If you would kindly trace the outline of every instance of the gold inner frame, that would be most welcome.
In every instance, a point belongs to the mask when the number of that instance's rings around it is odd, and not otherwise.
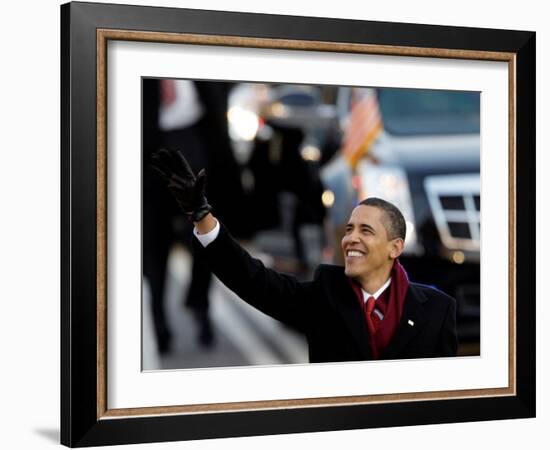
[[[411,47],[313,41],[304,41],[226,36],[151,32],[105,29],[97,29],[97,36],[97,202],[97,402],[97,420],[123,417],[226,412],[367,404],[506,396],[516,395],[516,234],[516,186],[515,182],[516,126],[516,53]],[[240,402],[115,409],[108,409],[107,398],[107,219],[107,46],[108,40],[152,42],[294,50],[373,54],[396,56],[423,57],[500,61],[508,63],[509,85],[509,136],[508,153],[509,163],[508,178],[509,190],[508,195],[509,217],[508,248],[509,252],[508,282],[509,297],[508,388],[475,389],[389,394]]]

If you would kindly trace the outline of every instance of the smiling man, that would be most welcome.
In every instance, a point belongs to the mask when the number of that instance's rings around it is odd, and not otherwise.
[[[390,272],[396,259],[403,252],[406,229],[405,221],[399,210],[390,203],[378,198],[370,198],[362,202],[352,211],[351,216],[345,229],[345,235],[342,240],[342,247],[345,259],[345,274],[359,283],[367,291],[374,292],[388,281]]]
[[[261,261],[250,256],[231,236],[228,231],[214,216],[204,194],[205,174],[202,170],[196,177],[181,154],[162,150],[154,157],[154,167],[165,180],[183,211],[195,224],[194,250],[204,254],[212,270],[225,285],[245,301],[270,316],[302,331],[308,340],[310,362],[327,362],[384,359],[426,358],[455,356],[457,351],[456,322],[456,301],[435,288],[410,282],[398,259],[403,250],[406,230],[403,216],[395,206],[383,199],[369,198],[360,203],[351,213],[342,242],[345,261],[345,267],[322,264],[318,267],[312,281],[303,282],[265,267]]]

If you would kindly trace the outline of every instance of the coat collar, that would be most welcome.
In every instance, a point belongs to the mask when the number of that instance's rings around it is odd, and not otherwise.
[[[330,298],[333,303],[333,307],[347,325],[358,347],[364,360],[372,360],[372,354],[369,343],[369,332],[363,316],[363,312],[349,281],[342,269],[341,276],[337,277],[337,282],[332,285],[334,290]],[[397,359],[410,341],[414,338],[427,322],[428,318],[424,310],[423,304],[428,300],[425,295],[414,283],[410,283],[405,299],[403,313],[398,327],[388,346],[382,354],[380,359]]]
[[[331,297],[334,308],[346,324],[356,343],[361,352],[361,357],[365,360],[373,359],[369,343],[369,332],[363,316],[363,312],[349,281],[342,270],[341,276],[336,278],[337,282],[331,285],[333,290]],[[422,291],[414,283],[410,283],[405,300],[402,316],[394,336],[382,354],[380,359],[399,359],[403,351],[407,345],[427,323],[428,318],[423,305],[428,299]]]

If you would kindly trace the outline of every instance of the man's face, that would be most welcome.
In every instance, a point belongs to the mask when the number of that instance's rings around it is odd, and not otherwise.
[[[376,207],[363,205],[359,205],[352,212],[346,227],[346,231],[341,243],[345,261],[345,272],[348,277],[366,280],[373,277],[379,277],[390,271],[394,260],[400,253],[396,240],[403,242],[399,239],[389,240],[387,232],[383,222],[384,216],[384,211]]]

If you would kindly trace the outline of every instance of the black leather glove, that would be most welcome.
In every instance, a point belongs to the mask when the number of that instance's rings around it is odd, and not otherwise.
[[[194,222],[199,222],[213,209],[208,203],[205,195],[206,177],[205,169],[201,169],[196,177],[190,166],[182,154],[178,151],[161,149],[153,154],[151,167],[167,182],[167,187],[172,193],[184,214]]]

